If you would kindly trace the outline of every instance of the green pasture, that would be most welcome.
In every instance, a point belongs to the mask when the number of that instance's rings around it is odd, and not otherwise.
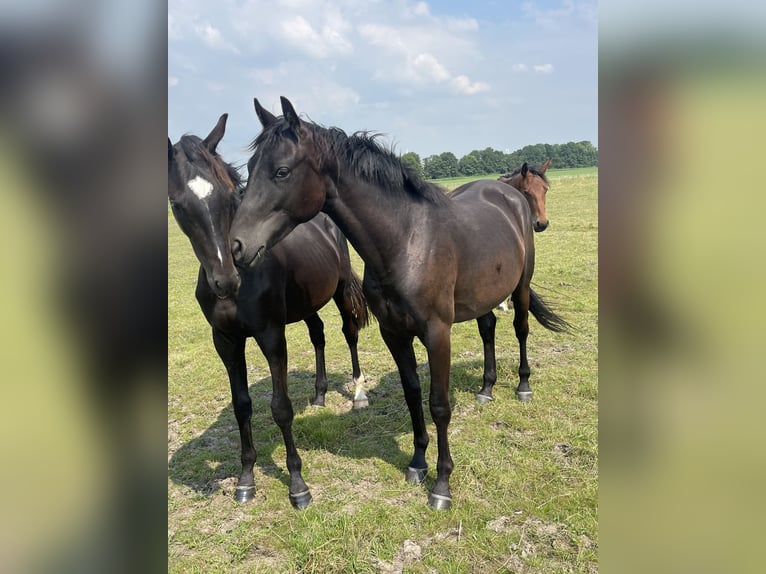
[[[598,177],[598,167],[586,167],[582,168],[556,169],[552,168],[545,172],[549,179],[556,179],[566,177]],[[454,189],[465,183],[480,179],[497,179],[501,174],[491,174],[482,176],[462,176],[451,178],[435,179],[431,181],[447,189]]]
[[[177,573],[386,572],[439,573],[500,572],[597,572],[598,534],[597,478],[598,474],[597,170],[549,171],[548,214],[552,225],[536,236],[537,262],[532,287],[577,329],[572,335],[547,332],[530,317],[529,356],[534,400],[522,405],[512,392],[517,383],[518,347],[512,325],[512,312],[498,312],[497,337],[498,380],[494,403],[479,405],[473,397],[481,386],[483,347],[474,321],[453,325],[450,442],[455,468],[452,478],[453,509],[441,513],[430,510],[426,504],[436,470],[436,437],[427,406],[429,380],[424,347],[416,343],[431,443],[428,452],[429,476],[423,486],[406,485],[403,472],[412,454],[411,426],[395,366],[374,323],[360,334],[360,364],[368,382],[369,409],[352,411],[351,365],[338,314],[332,302],[320,313],[325,324],[327,369],[330,388],[324,410],[310,407],[314,381],[314,355],[304,323],[288,325],[290,392],[296,414],[294,433],[313,500],[307,511],[294,511],[288,500],[284,445],[269,408],[271,386],[266,363],[253,341],[248,344],[248,369],[253,408],[253,431],[257,451],[255,501],[241,506],[232,497],[240,469],[239,441],[225,370],[213,348],[209,327],[193,299],[198,265],[189,243],[168,212],[169,254],[168,319],[168,571]],[[353,253],[355,270],[361,275],[364,263]],[[450,189],[469,179],[439,182]]]

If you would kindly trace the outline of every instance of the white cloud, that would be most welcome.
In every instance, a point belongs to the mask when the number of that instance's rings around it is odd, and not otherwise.
[[[168,87],[172,87],[178,85],[179,81],[178,77],[172,76],[168,76]]]
[[[490,90],[490,85],[484,82],[471,82],[467,76],[463,75],[460,75],[453,78],[450,83],[454,91],[468,95],[472,95]]]
[[[426,2],[416,2],[412,8],[412,14],[419,16],[425,16],[430,15],[429,7]]]
[[[511,70],[515,72],[524,72],[528,71],[528,67],[526,64],[520,63],[516,63],[511,66]]]
[[[419,78],[423,79],[427,81],[440,82],[450,79],[450,75],[446,68],[431,54],[427,53],[420,53],[412,61],[412,67]]]
[[[477,20],[473,18],[464,18],[460,19],[452,18],[447,18],[447,24],[448,28],[454,31],[479,31],[479,25]]]
[[[398,28],[373,24],[359,26],[358,33],[369,45],[380,48],[375,55],[375,69],[374,78],[380,81],[423,86],[448,82],[455,92],[470,95],[489,90],[489,84],[482,82],[472,82],[465,74],[453,75],[446,64],[430,50],[416,50],[421,46],[430,46],[435,50],[450,55],[449,47],[443,44],[438,34],[429,34],[420,29]]]
[[[200,39],[208,46],[215,49],[222,49],[234,52],[239,54],[239,50],[234,46],[225,40],[219,29],[209,23],[204,24],[195,26],[195,32]]]
[[[547,64],[542,64],[534,65],[533,68],[535,72],[543,73],[548,74],[553,72],[554,68],[554,66],[549,63],[545,63]]]
[[[313,58],[321,59],[336,55],[350,54],[353,50],[353,46],[340,30],[346,26],[340,17],[331,18],[333,25],[327,24],[322,27],[321,31],[317,31],[305,17],[299,15],[282,21],[279,30],[279,36],[291,46],[298,49]]]

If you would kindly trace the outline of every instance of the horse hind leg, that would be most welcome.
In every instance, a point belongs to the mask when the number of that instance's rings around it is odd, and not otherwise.
[[[360,328],[357,318],[354,312],[354,304],[344,285],[340,284],[338,289],[334,298],[342,319],[342,330],[350,352],[352,364],[352,373],[354,388],[353,409],[361,409],[369,406],[369,401],[364,389],[366,380],[361,370],[358,357],[358,336]]]
[[[519,343],[520,360],[519,361],[519,385],[516,390],[516,396],[521,402],[526,402],[532,399],[532,391],[529,383],[530,369],[528,362],[527,355],[526,343],[529,331],[528,318],[530,302],[530,291],[528,283],[527,285],[519,285],[512,295],[512,299],[514,306],[514,318],[513,323],[517,339]]]
[[[315,395],[311,403],[314,407],[325,407],[325,397],[328,387],[326,372],[325,353],[325,344],[324,325],[319,315],[315,313],[304,320],[309,330],[310,339],[315,351],[315,366],[316,370],[315,387]]]
[[[481,403],[486,403],[494,400],[492,394],[496,379],[495,335],[496,319],[494,313],[490,312],[476,319],[480,335],[483,341],[484,353],[484,363],[483,386],[476,396],[477,401]]]

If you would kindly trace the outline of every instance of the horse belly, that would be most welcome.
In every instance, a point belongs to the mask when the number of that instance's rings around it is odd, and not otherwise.
[[[505,270],[501,265],[500,269],[494,268],[494,272],[478,273],[471,277],[467,277],[456,285],[455,296],[455,323],[477,318],[491,311],[511,294],[518,284],[521,278],[522,270],[519,266],[510,266]]]
[[[462,252],[455,290],[455,322],[470,320],[488,313],[513,292],[521,279],[526,263],[526,251],[522,238],[512,232],[503,236],[497,233],[491,238],[478,238],[474,236],[468,243],[468,248]]]

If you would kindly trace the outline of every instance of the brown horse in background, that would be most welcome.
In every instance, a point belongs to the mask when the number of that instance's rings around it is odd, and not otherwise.
[[[546,212],[546,195],[550,184],[545,174],[551,162],[549,158],[540,168],[528,166],[526,162],[519,168],[508,174],[499,177],[498,180],[512,187],[523,195],[527,201],[529,206],[533,224],[533,229],[537,232],[545,231],[549,224]],[[483,387],[476,396],[479,402],[488,402],[493,400],[492,390],[497,379],[496,370],[495,340],[496,320],[493,310],[489,313],[476,319],[480,335],[483,343],[484,357]],[[511,297],[507,297],[496,307],[504,311],[509,311],[512,304]],[[467,184],[453,190],[449,195],[454,198],[471,186]],[[525,401],[531,399],[532,393],[521,390],[517,395],[519,399]]]

